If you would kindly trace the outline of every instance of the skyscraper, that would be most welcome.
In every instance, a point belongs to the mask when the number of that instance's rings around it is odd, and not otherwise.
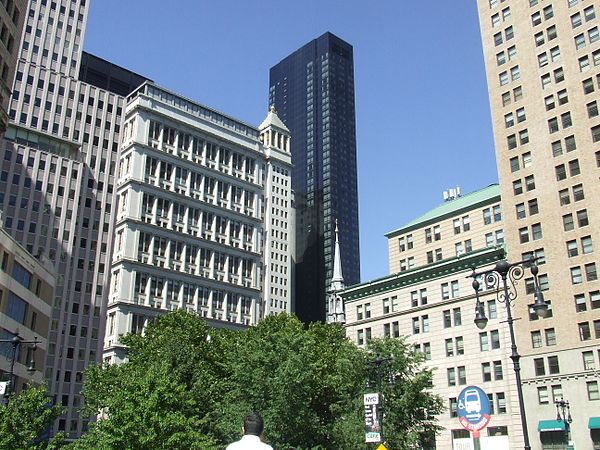
[[[104,362],[123,362],[127,353],[118,338],[128,333],[141,333],[149,320],[171,309],[186,309],[205,318],[210,326],[238,329],[255,324],[265,315],[291,311],[290,264],[288,238],[291,225],[291,165],[289,132],[272,110],[258,129],[147,82],[127,96],[121,149],[116,177],[117,195],[115,235],[104,353]]]
[[[515,303],[518,348],[523,357],[521,361],[529,434],[533,449],[549,448],[553,445],[564,445],[568,438],[587,448],[600,446],[600,402],[598,377],[600,333],[600,283],[597,275],[600,246],[600,183],[600,119],[597,101],[600,88],[600,2],[590,0],[530,1],[510,0],[477,0],[478,5],[504,217],[504,229],[509,259],[514,262],[529,256],[537,256],[544,295],[551,304],[553,314],[542,320],[530,314],[532,280],[526,279],[519,286],[519,297]],[[578,413],[568,431],[557,432],[549,420],[556,418],[555,401],[567,400]]]
[[[275,107],[281,119],[292,133],[292,186],[295,195],[296,217],[295,290],[295,312],[302,321],[324,321],[326,313],[326,293],[332,276],[335,244],[335,222],[339,222],[339,242],[345,282],[350,285],[360,282],[360,271],[354,89],[352,46],[328,32],[296,51],[270,69],[269,104]]]
[[[0,152],[0,207],[3,211],[4,229],[33,255],[45,255],[53,264],[57,276],[48,341],[45,376],[51,392],[67,412],[58,420],[57,428],[72,436],[79,435],[86,426],[77,413],[82,404],[81,391],[85,366],[100,360],[111,259],[115,189],[114,179],[122,120],[124,94],[143,82],[143,77],[82,52],[82,42],[89,3],[84,0],[32,0],[24,12],[25,26],[21,41],[12,96],[9,108],[9,123]]]

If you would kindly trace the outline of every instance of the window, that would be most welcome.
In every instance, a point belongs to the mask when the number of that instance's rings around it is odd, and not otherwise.
[[[492,330],[490,332],[491,348],[494,349],[499,349],[500,347],[500,339],[498,330]]]
[[[559,374],[560,372],[558,356],[551,356],[549,357],[548,358],[548,370],[549,374]]]
[[[451,418],[455,418],[458,417],[457,408],[458,410],[458,405],[457,398],[449,398],[449,409],[448,407],[449,413]]]
[[[542,386],[537,388],[538,396],[538,403],[541,404],[548,404],[549,402],[548,388],[546,386]]]
[[[492,380],[492,375],[491,364],[488,362],[484,363],[482,363],[482,378],[483,382],[488,382]]]
[[[570,175],[572,177],[576,176],[580,174],[580,167],[578,159],[574,159],[576,160],[572,160],[568,163]]]
[[[562,387],[559,383],[559,385],[553,385],[551,386],[552,392],[552,398],[553,402],[559,401],[563,399]]]
[[[589,221],[586,208],[582,210],[580,210],[576,212],[577,217],[578,227],[583,227],[589,225]]]
[[[563,189],[558,192],[559,196],[559,202],[561,206],[567,205],[571,203],[570,198],[569,190],[567,189]]]
[[[592,240],[591,236],[586,236],[581,238],[581,243],[582,253],[584,254],[588,254],[592,252],[593,250],[592,244]]]
[[[594,354],[592,351],[584,351],[583,353],[582,351],[583,364],[584,370],[593,370],[595,369],[595,365]]]
[[[572,284],[581,284],[583,280],[582,276],[581,267],[577,266],[575,267],[570,268],[570,272],[571,276]]]
[[[587,310],[587,305],[586,301],[585,294],[578,294],[574,296],[575,306],[576,312],[583,312]]]
[[[534,361],[534,365],[535,375],[538,376],[544,376],[546,372],[545,367],[545,363],[543,358],[535,358]]]
[[[596,264],[594,263],[589,263],[584,265],[585,268],[586,278],[587,281],[593,281],[597,280],[597,275]]]
[[[591,308],[594,309],[599,309],[600,307],[600,291],[594,291],[589,293],[590,298]]]
[[[593,142],[597,142],[600,141],[600,125],[598,125],[591,128]]]
[[[530,216],[531,215],[535,215],[535,214],[539,213],[539,209],[537,201],[537,199],[533,199],[528,201],[528,207]]]
[[[567,214],[563,216],[563,227],[564,231],[570,231],[574,229],[574,225],[573,218],[572,214]]]
[[[483,351],[489,351],[489,341],[487,332],[483,332],[479,334],[480,346],[480,350]]]
[[[412,324],[413,334],[419,334],[421,331],[420,326],[420,322],[418,317],[414,317],[412,320]]]
[[[451,313],[451,311],[449,310],[444,310],[443,313],[443,320],[444,328],[448,328],[452,326]]]
[[[589,322],[582,322],[578,323],[578,329],[579,333],[580,341],[584,341],[592,339],[591,338],[591,332]]]
[[[494,379],[497,380],[502,380],[503,378],[503,372],[502,365],[501,361],[494,361],[493,364]]]
[[[582,184],[579,184],[572,187],[573,194],[573,198],[575,202],[583,200],[585,198]]]
[[[599,112],[598,111],[597,101],[592,101],[586,105],[588,117],[591,118],[598,116]]]
[[[542,347],[542,340],[541,331],[537,330],[536,331],[532,331],[531,334],[532,348],[538,348]]]
[[[12,292],[13,291],[9,291],[8,300],[6,307],[5,314],[12,319],[21,324],[25,324],[27,315],[28,305],[26,301]]]
[[[600,392],[598,388],[598,382],[596,381],[588,381],[586,383],[588,398],[591,401],[600,400]]]
[[[595,17],[595,13],[594,6],[590,6],[586,8],[585,8],[583,12],[584,12],[584,16],[586,21],[589,21],[594,19]]]
[[[496,304],[495,300],[490,300],[487,302],[488,310],[488,319],[496,319],[497,317],[497,313]]]
[[[578,256],[578,248],[577,241],[575,240],[571,240],[566,242],[567,252],[567,256],[571,258],[572,257]]]

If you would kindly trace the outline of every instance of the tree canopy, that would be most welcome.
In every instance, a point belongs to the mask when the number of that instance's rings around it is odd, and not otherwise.
[[[306,326],[293,316],[283,315],[270,316],[245,332],[209,328],[203,318],[181,311],[177,311],[155,319],[143,336],[129,335],[121,339],[128,348],[129,361],[125,364],[94,366],[86,371],[84,389],[86,415],[101,412],[99,421],[91,425],[90,431],[70,446],[75,449],[217,449],[239,438],[242,418],[250,411],[257,411],[265,419],[265,440],[278,450],[295,449],[316,449],[365,448],[364,435],[363,399],[367,378],[374,380],[374,373],[368,361],[376,355],[389,361],[380,367],[380,378],[395,383],[381,383],[380,389],[385,398],[385,439],[395,449],[407,449],[417,442],[424,431],[436,430],[432,417],[442,410],[441,400],[430,393],[431,372],[422,367],[422,356],[402,339],[371,340],[365,350],[356,346],[346,338],[344,327],[317,323]]]
[[[17,395],[12,395],[6,404],[0,406],[0,450],[49,450],[59,447],[63,439],[62,433],[53,437],[50,441],[42,439],[45,431],[50,427],[52,423],[62,412],[60,406],[50,404],[46,388],[41,386],[29,387]]]

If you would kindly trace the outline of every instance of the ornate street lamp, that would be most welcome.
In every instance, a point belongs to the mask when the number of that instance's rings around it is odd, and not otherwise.
[[[32,349],[31,358],[28,364],[27,371],[31,373],[35,372],[35,361],[34,357],[37,346],[41,342],[35,336],[33,340],[25,340],[19,336],[17,331],[11,339],[0,339],[0,343],[10,343],[12,348],[10,362],[10,377],[8,383],[8,388],[4,396],[8,397],[15,391],[14,380],[14,367],[17,356],[17,351],[23,343],[29,347],[26,348]]]
[[[535,263],[535,259],[528,259],[513,263],[503,260],[498,261],[493,269],[478,273],[474,270],[470,277],[474,278],[472,285],[476,294],[475,318],[474,322],[479,329],[485,329],[488,319],[485,315],[484,306],[479,297],[480,283],[477,278],[482,277],[486,287],[495,290],[497,300],[505,305],[507,314],[506,324],[508,324],[511,343],[511,357],[515,373],[520,415],[524,441],[524,450],[530,450],[530,446],[521,381],[519,356],[517,348],[514,331],[514,319],[512,315],[512,303],[517,299],[516,284],[524,275],[524,267],[529,266],[534,279],[534,303],[533,308],[538,317],[542,318],[546,316],[548,309],[548,304],[544,299],[538,280],[538,269]]]
[[[561,399],[554,402],[557,412],[557,416],[556,421],[563,421],[565,428],[565,433],[567,441],[569,440],[570,425],[573,421],[570,411],[570,405],[568,401]]]

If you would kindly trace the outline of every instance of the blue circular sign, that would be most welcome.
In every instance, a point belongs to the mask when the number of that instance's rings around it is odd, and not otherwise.
[[[476,386],[468,386],[459,393],[457,409],[459,421],[464,428],[470,431],[478,431],[484,428],[490,422],[490,403],[487,394],[480,388]]]

